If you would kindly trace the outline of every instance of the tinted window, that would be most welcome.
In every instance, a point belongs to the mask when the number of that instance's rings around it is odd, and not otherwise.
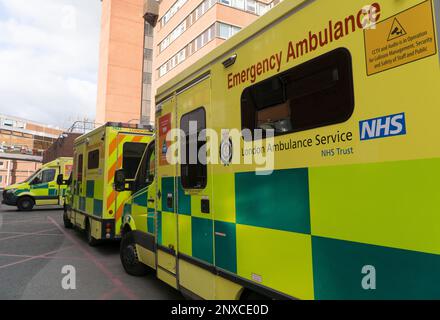
[[[55,179],[56,170],[54,169],[47,169],[49,170],[44,170],[42,173],[42,182],[40,183],[46,183],[54,181]]]
[[[206,153],[202,154],[203,159],[199,159],[199,151],[205,145],[205,141],[197,141],[204,139],[200,139],[199,135],[206,127],[206,116],[204,108],[199,108],[181,117],[181,128],[185,134],[185,139],[183,139],[181,147],[181,153],[182,157],[181,162],[181,178],[182,186],[186,189],[202,189],[206,187],[207,177]],[[194,132],[190,132],[190,123],[192,123],[191,127],[194,126]],[[191,143],[195,144],[198,148],[190,148]],[[193,150],[193,154],[189,153]]]
[[[241,100],[241,107],[242,129],[264,129],[262,130],[273,129],[277,135],[320,127],[343,122],[351,117],[354,107],[354,99],[351,55],[348,50],[341,48],[314,59],[244,90]]]
[[[123,169],[125,170],[126,178],[129,179],[134,179],[141,160],[147,146],[147,144],[143,143],[138,143],[126,142],[123,147]]]
[[[149,144],[141,163],[139,170],[138,176],[136,180],[136,191],[144,188],[151,184],[154,180],[155,172],[155,153],[154,142]]]
[[[87,168],[90,170],[99,168],[99,150],[94,150],[88,153],[88,159]]]
[[[83,171],[83,156],[82,154],[78,156],[77,171],[77,179],[78,181],[82,181]]]

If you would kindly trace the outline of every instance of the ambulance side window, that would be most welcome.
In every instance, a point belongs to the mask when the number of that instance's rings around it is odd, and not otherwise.
[[[82,154],[78,156],[77,173],[77,180],[78,182],[82,182],[83,170],[83,156]]]
[[[88,153],[88,158],[87,169],[89,170],[98,169],[99,167],[99,150],[97,149],[98,150],[94,150]]]
[[[123,147],[123,162],[122,166],[125,171],[126,179],[134,179],[136,175],[139,165],[145,150],[148,145],[144,143],[140,143],[126,142]]]
[[[151,184],[154,180],[155,174],[155,150],[154,143],[152,143],[149,147],[147,154],[146,167],[146,180],[145,180],[147,184]]]
[[[154,141],[148,145],[146,152],[145,150],[145,155],[139,168],[138,176],[136,180],[136,191],[140,190],[148,186],[154,182],[155,172],[155,152]]]
[[[241,99],[241,109],[242,129],[250,129],[253,133],[254,129],[274,130],[275,135],[279,135],[311,129],[344,122],[350,118],[354,109],[354,95],[351,52],[344,48],[339,48],[259,83],[244,90]]]
[[[205,139],[199,135],[206,127],[206,113],[204,108],[201,107],[193,111],[182,116],[180,126],[185,134],[185,139],[182,139],[181,150],[181,182],[184,189],[202,189],[206,188],[207,180],[206,152],[199,152],[204,146],[206,151],[205,141],[198,141]],[[190,144],[191,144],[197,147],[190,147]],[[204,158],[200,160],[199,155]],[[189,153],[193,150],[193,154]]]
[[[41,184],[42,178],[42,172],[40,171],[39,170],[33,179],[32,178],[31,184],[33,185],[37,184]]]
[[[54,169],[47,169],[49,170],[44,170],[42,173],[42,182],[40,183],[46,183],[54,181],[55,179],[56,170]]]

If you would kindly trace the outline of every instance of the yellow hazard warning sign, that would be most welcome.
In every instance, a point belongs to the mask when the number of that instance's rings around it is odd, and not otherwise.
[[[388,41],[394,40],[402,36],[404,36],[406,35],[406,31],[405,30],[400,23],[397,18],[395,18],[392,25],[388,39]]]
[[[437,53],[435,38],[433,15],[432,1],[428,0],[396,15],[378,23],[371,28],[364,31],[367,70],[367,74],[371,75],[431,56]]]

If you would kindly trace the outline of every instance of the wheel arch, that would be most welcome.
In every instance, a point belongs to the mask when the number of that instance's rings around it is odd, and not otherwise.
[[[27,194],[21,194],[17,196],[17,203],[22,199],[26,197],[31,198],[34,203],[35,204],[36,204],[36,200],[34,196],[30,194],[26,193]]]
[[[123,218],[121,228],[120,227],[121,232],[121,236],[129,232],[136,230],[136,226],[133,218],[129,215],[128,215]]]

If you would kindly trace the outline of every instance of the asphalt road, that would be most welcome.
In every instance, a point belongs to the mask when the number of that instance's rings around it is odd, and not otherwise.
[[[28,212],[19,212],[13,207],[0,205],[0,299],[54,299],[81,300],[85,299],[98,300],[116,299],[121,300],[128,299],[132,300],[143,299],[149,300],[170,299],[183,299],[179,293],[156,278],[153,273],[141,278],[129,276],[124,270],[119,259],[119,243],[106,243],[95,248],[88,247],[84,235],[77,231],[64,229],[62,225],[62,211],[58,209],[43,208]],[[75,289],[63,289],[63,277],[65,284],[75,285]],[[63,268],[68,268],[67,273],[62,274]],[[76,281],[72,281],[74,275]]]

